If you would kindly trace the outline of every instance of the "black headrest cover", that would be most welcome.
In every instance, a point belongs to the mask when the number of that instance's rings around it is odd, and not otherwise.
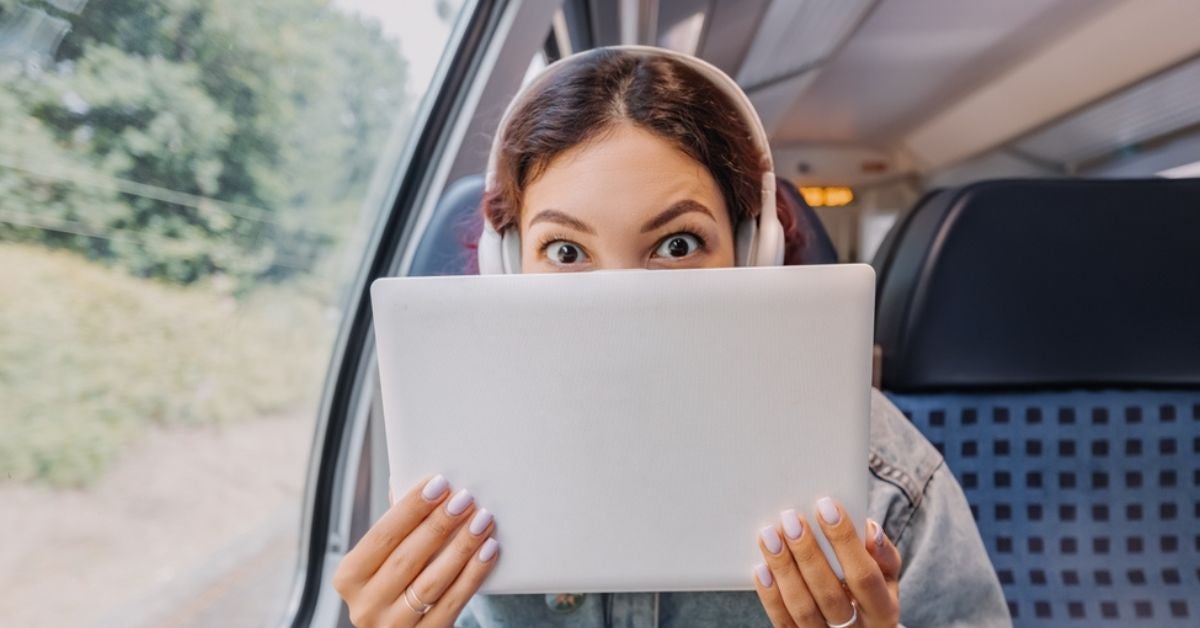
[[[1059,180],[1000,180],[972,184],[950,194],[940,194],[918,207],[898,241],[880,292],[875,338],[884,350],[884,387],[893,390],[1102,386],[1200,386],[1200,180]]]

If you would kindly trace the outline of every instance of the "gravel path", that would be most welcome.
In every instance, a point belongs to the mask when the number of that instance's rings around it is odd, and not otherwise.
[[[271,418],[218,427],[157,429],[124,453],[117,465],[87,491],[63,491],[0,483],[0,528],[6,532],[0,547],[0,612],[4,625],[23,626],[153,625],[158,626],[271,626],[284,605],[295,559],[301,497],[313,426],[311,416]]]

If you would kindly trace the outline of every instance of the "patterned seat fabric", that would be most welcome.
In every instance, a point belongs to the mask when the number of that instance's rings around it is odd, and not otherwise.
[[[890,396],[943,454],[966,494],[1007,597],[1015,624],[1022,626],[1094,625],[1107,620],[1124,625],[1200,626],[1200,454],[1200,392],[1104,391],[1047,393],[903,395]]]
[[[991,180],[929,195],[904,222],[880,259],[876,341],[882,348],[882,387],[942,453],[964,490],[1018,626],[1102,625],[1200,626],[1200,328],[1195,317],[1200,301],[1195,269],[1200,268],[1200,180],[1108,180]]]

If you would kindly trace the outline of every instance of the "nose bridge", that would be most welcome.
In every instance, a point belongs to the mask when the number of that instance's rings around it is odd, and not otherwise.
[[[635,234],[621,233],[605,240],[594,250],[593,269],[598,270],[645,270],[650,258],[645,255]]]
[[[594,266],[595,270],[601,271],[634,270],[647,270],[648,258],[630,255],[625,255],[618,257],[611,257],[599,260]]]

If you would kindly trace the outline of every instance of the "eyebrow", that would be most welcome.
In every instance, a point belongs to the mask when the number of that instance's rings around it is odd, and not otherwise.
[[[684,214],[693,212],[702,213],[715,220],[710,210],[702,204],[689,198],[678,202],[652,219],[646,222],[640,231],[644,233],[652,231],[666,225],[679,216]]]
[[[576,218],[558,210],[552,209],[546,209],[539,212],[532,217],[529,223],[530,227],[540,222],[552,222],[578,230],[595,236],[595,230],[585,223]]]
[[[676,203],[644,224],[641,229],[641,233],[646,233],[662,227],[681,215],[694,212],[705,214],[711,219],[715,220],[710,210],[702,204],[692,199],[686,199]],[[588,234],[595,235],[595,230],[584,222],[562,211],[553,209],[546,209],[540,211],[532,217],[529,223],[530,227],[540,222],[550,222],[562,225]]]

